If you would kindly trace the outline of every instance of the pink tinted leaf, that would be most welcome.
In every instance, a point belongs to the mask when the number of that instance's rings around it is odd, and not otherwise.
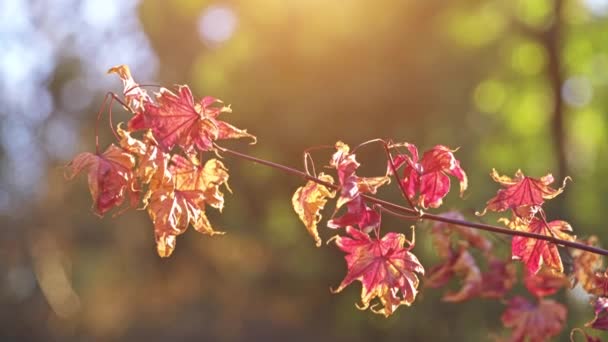
[[[401,305],[411,305],[415,299],[419,282],[417,274],[424,275],[424,269],[414,254],[410,252],[413,247],[403,234],[391,233],[386,234],[382,239],[372,238],[367,234],[352,227],[347,227],[346,232],[349,237],[335,236],[335,243],[343,252],[348,253],[345,257],[347,264],[348,271],[346,276],[334,293],[340,292],[355,280],[362,282],[361,304],[360,309],[368,309],[371,301],[377,298],[381,302],[371,305],[371,311],[388,317]],[[408,247],[403,246],[408,241]]]

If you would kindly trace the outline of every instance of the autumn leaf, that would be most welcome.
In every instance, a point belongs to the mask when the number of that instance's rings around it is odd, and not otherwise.
[[[584,290],[591,294],[599,296],[608,296],[608,275],[604,272],[600,271],[604,268],[602,257],[598,254],[577,249],[572,251],[574,270],[573,274],[574,278],[574,284],[580,283]],[[585,240],[578,241],[589,246],[598,246],[598,239],[596,236],[592,236]]]
[[[586,324],[586,326],[596,329],[603,330],[608,330],[608,298],[604,297],[598,297],[596,300],[594,305],[595,315],[594,319]]]
[[[532,303],[519,295],[509,300],[507,308],[501,317],[502,322],[505,327],[514,329],[511,335],[510,341],[518,341],[541,342],[560,333],[566,320],[567,310],[565,306],[552,300],[546,299],[539,300],[538,303]]]
[[[348,273],[334,293],[338,293],[354,281],[358,280],[362,283],[361,302],[360,309],[364,310],[370,307],[370,302],[376,298],[381,302],[371,305],[371,311],[389,317],[399,305],[411,305],[415,299],[419,282],[417,274],[424,275],[424,269],[414,254],[410,252],[414,244],[406,239],[405,235],[392,232],[381,238],[372,238],[367,234],[350,226],[346,228],[346,232],[350,237],[335,236],[334,240],[337,246],[347,254],[345,258],[347,263]],[[408,247],[403,246],[407,241]]]
[[[368,233],[372,230],[380,226],[381,221],[379,212],[367,206],[362,198],[359,196],[346,204],[347,212],[341,216],[328,221],[327,226],[333,229],[349,226],[356,226],[360,229]]]
[[[72,179],[82,171],[88,170],[88,183],[90,192],[93,199],[93,207],[95,212],[100,216],[102,216],[113,208],[121,206],[127,197],[131,207],[136,207],[139,199],[139,192],[133,173],[133,169],[136,163],[134,156],[112,143],[103,154],[82,153],[76,156],[67,166],[66,178]]]
[[[432,224],[431,231],[433,238],[433,242],[439,255],[444,258],[448,257],[450,255],[450,251],[454,237],[461,238],[471,246],[483,252],[484,254],[489,255],[492,250],[493,245],[491,241],[477,230],[461,226],[439,221],[437,221]],[[461,213],[454,211],[451,211],[440,214],[439,216],[451,219],[460,220],[464,221],[464,217]]]
[[[567,277],[562,273],[557,273],[548,268],[543,268],[536,274],[526,274],[524,277],[524,284],[529,292],[538,298],[555,294],[562,288],[567,287],[569,284]]]
[[[402,154],[396,156],[394,160],[396,169],[405,164],[401,181],[406,189],[407,196],[413,200],[418,193],[418,198],[416,201],[422,208],[438,208],[443,202],[443,198],[448,194],[451,185],[449,175],[453,176],[459,180],[460,184],[460,195],[463,196],[464,192],[467,188],[468,182],[466,174],[453,154],[456,151],[442,145],[437,145],[424,153],[420,161],[418,159],[418,151],[415,145],[407,143],[402,143],[397,146],[406,146],[410,155]],[[392,166],[388,172],[392,174]]]
[[[512,240],[512,258],[515,260],[521,260],[526,264],[527,270],[530,274],[536,274],[543,264],[560,273],[563,273],[563,265],[556,245],[548,241],[520,236],[514,236]],[[574,236],[567,233],[573,230],[567,222],[558,220],[549,222],[535,217],[531,219],[529,223],[516,216],[513,221],[503,218],[499,220],[514,230],[534,233],[542,235],[550,236],[567,241],[571,241],[576,240]]]
[[[119,65],[109,69],[107,72],[110,73],[116,73],[123,82],[123,92],[126,104],[135,112],[138,112],[144,109],[144,104],[149,103],[152,101],[145,89],[141,88],[139,84],[135,82],[127,65]]]
[[[553,177],[550,173],[538,179],[525,176],[521,170],[517,170],[514,178],[499,175],[497,171],[493,169],[491,175],[492,179],[504,187],[504,189],[499,190],[496,196],[489,200],[483,212],[477,215],[484,215],[488,210],[497,212],[501,212],[510,209],[514,211],[516,215],[523,219],[527,220],[533,217],[545,200],[551,199],[562,193],[565,187],[565,184],[569,177],[564,179],[562,187],[555,189],[549,186],[555,181]]]
[[[468,250],[466,244],[462,244],[458,250],[452,253],[451,257],[446,260],[442,263],[434,267],[429,271],[424,283],[427,287],[436,288],[441,287],[447,284],[456,274],[462,278],[462,285],[459,291],[445,293],[442,299],[447,302],[460,302],[474,297],[480,294],[482,289],[482,274],[475,260]]]
[[[337,170],[338,178],[340,185],[340,195],[336,204],[336,211],[346,204],[347,206],[347,212],[343,215],[328,221],[328,227],[333,228],[340,228],[352,225],[357,225],[360,229],[369,230],[380,225],[380,216],[377,212],[366,205],[360,195],[366,193],[375,194],[378,188],[386,184],[390,183],[390,178],[386,176],[378,177],[358,177],[355,173],[360,164],[356,160],[355,155],[350,153],[350,149],[348,145],[338,140],[335,146],[337,151],[333,155],[330,161],[330,166]]]
[[[210,97],[205,97],[196,104],[189,87],[185,85],[179,85],[176,94],[165,88],[161,88],[156,97],[158,104],[146,103],[144,109],[136,114],[129,122],[129,130],[151,129],[156,140],[165,151],[171,150],[174,146],[179,145],[187,152],[191,152],[195,147],[202,151],[207,151],[213,148],[213,142],[220,139],[249,138],[255,142],[256,138],[252,135],[216,118],[221,114],[231,112],[230,107],[224,105],[220,100]]]
[[[134,171],[135,176],[144,184],[148,184],[155,180],[159,183],[163,177],[167,177],[168,167],[168,163],[170,158],[169,154],[162,151],[158,146],[150,130],[144,132],[143,141],[132,137],[130,133],[122,128],[119,123],[116,131],[120,139],[119,143],[122,148],[131,153],[137,157],[137,166]],[[152,189],[157,185],[151,184]]]
[[[210,159],[202,167],[196,157],[192,156],[188,159],[179,155],[173,155],[169,169],[169,177],[165,176],[159,181],[155,182],[144,199],[149,215],[154,223],[158,254],[162,257],[169,257],[175,248],[176,236],[184,233],[190,224],[200,233],[211,235],[224,234],[213,229],[205,213],[205,206],[209,205],[221,211],[224,203],[223,194],[218,188],[222,185],[226,185],[228,178],[227,170],[221,162],[216,159]]]
[[[482,284],[480,293],[480,297],[485,298],[490,298],[499,299],[504,297],[506,293],[512,289],[517,280],[515,266],[512,262],[498,259],[494,257],[491,257],[487,265],[487,271],[482,273]]]
[[[327,198],[335,198],[335,191],[331,190],[323,185],[312,181],[308,181],[305,186],[299,187],[294,194],[292,198],[292,203],[293,207],[301,221],[304,223],[309,233],[315,240],[316,246],[320,247],[322,243],[321,239],[318,234],[317,225],[321,218],[320,212],[324,207],[327,201]],[[334,182],[333,178],[329,175],[321,174],[317,177],[326,182],[330,183]]]

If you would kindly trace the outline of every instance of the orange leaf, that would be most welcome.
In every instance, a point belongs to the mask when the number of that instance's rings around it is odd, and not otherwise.
[[[316,246],[320,247],[322,243],[321,239],[318,234],[317,225],[321,218],[320,212],[325,206],[328,197],[331,198],[335,197],[335,191],[331,190],[324,186],[313,181],[308,181],[305,186],[299,187],[294,194],[292,198],[292,203],[293,207],[301,221],[304,223],[309,233],[315,240]],[[321,174],[317,177],[326,182],[330,183],[334,182],[333,178],[329,175]]]

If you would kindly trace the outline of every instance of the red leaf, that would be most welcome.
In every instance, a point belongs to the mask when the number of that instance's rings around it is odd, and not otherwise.
[[[470,299],[480,294],[482,287],[482,277],[481,272],[473,257],[466,248],[466,245],[461,245],[458,251],[454,253],[451,257],[441,264],[432,268],[429,272],[428,277],[425,278],[425,285],[432,288],[442,287],[455,275],[461,276],[463,285],[459,291],[455,292],[447,292],[442,299],[448,302],[458,302]]]
[[[513,330],[510,341],[521,341],[538,342],[545,341],[550,337],[554,336],[560,333],[566,320],[567,310],[565,306],[552,300],[542,299],[536,304],[531,303],[523,297],[517,296],[509,301],[508,306],[501,318],[504,326]]]
[[[405,163],[406,165],[403,171],[403,177],[401,180],[406,190],[407,196],[412,199],[418,194],[417,204],[425,208],[431,207],[435,208],[439,207],[450,190],[450,180],[449,175],[456,177],[460,182],[460,195],[462,196],[468,185],[467,177],[459,162],[453,155],[454,150],[442,145],[438,145],[425,152],[421,160],[418,162],[418,152],[415,145],[407,143],[401,143],[409,150],[410,156],[402,154],[397,156],[394,160],[396,169]]]
[[[340,187],[340,196],[337,201],[336,206],[336,211],[347,203],[347,213],[340,217],[332,219],[328,223],[328,227],[333,228],[339,228],[351,225],[357,225],[361,229],[369,230],[380,225],[380,217],[378,213],[368,207],[360,196],[360,194],[365,193],[375,194],[379,187],[390,182],[390,178],[386,176],[380,177],[358,177],[355,173],[360,164],[357,162],[354,154],[350,154],[350,150],[349,146],[339,140],[335,146],[337,150],[332,157],[329,165],[337,170]]]
[[[553,295],[560,289],[569,285],[567,277],[562,273],[556,273],[549,269],[545,268],[536,274],[526,274],[524,280],[524,284],[530,293],[539,298],[541,297]]]
[[[516,271],[513,263],[509,261],[504,261],[493,258],[488,262],[487,271],[482,274],[482,287],[480,295],[483,298],[494,298],[498,299],[504,297],[506,293],[510,291],[516,282]]]
[[[604,297],[598,297],[594,305],[595,311],[595,318],[591,321],[585,324],[587,326],[595,329],[604,330],[608,330],[608,298]]]
[[[520,169],[517,171],[513,179],[507,176],[500,176],[494,168],[491,173],[491,177],[505,188],[498,191],[496,196],[488,201],[486,207],[483,212],[477,215],[483,215],[487,210],[500,212],[511,209],[522,219],[530,219],[538,210],[545,200],[551,199],[563,192],[568,177],[564,179],[562,187],[557,189],[549,187],[554,181],[553,175],[549,174],[538,179],[525,176]]]
[[[558,272],[563,273],[563,265],[556,245],[547,241],[519,236],[514,236],[512,240],[512,258],[515,260],[522,260],[526,265],[527,269],[530,274],[536,274],[543,264]],[[558,220],[549,222],[533,217],[529,223],[517,217],[512,221],[503,218],[499,221],[506,223],[511,229],[534,233],[548,236],[552,236],[563,240],[572,241],[576,238],[566,232],[572,232],[571,226],[567,222]]]
[[[255,143],[255,137],[224,122],[216,119],[222,113],[231,112],[230,108],[223,105],[220,100],[209,97],[203,98],[199,103],[195,103],[191,92],[188,86],[182,85],[178,87],[178,95],[162,87],[160,93],[156,94],[158,105],[150,103],[145,104],[144,110],[135,115],[129,122],[129,129],[134,130],[150,128],[159,144],[167,151],[178,145],[189,153],[195,147],[202,151],[212,150],[214,140],[246,137],[251,138]]]
[[[124,202],[125,198],[129,197],[130,207],[136,207],[139,199],[139,194],[133,173],[133,169],[135,165],[135,158],[123,149],[112,144],[108,148],[102,155],[96,155],[88,152],[82,153],[75,157],[73,161],[68,164],[66,178],[71,179],[84,170],[88,170],[88,181],[90,192],[94,202],[93,206],[94,210],[98,215],[102,216],[113,208],[121,206]]]
[[[391,232],[385,235],[382,239],[372,238],[367,234],[352,227],[347,227],[346,231],[351,237],[335,236],[335,243],[341,250],[347,253],[346,257],[348,272],[346,276],[334,293],[340,292],[355,280],[362,282],[361,304],[361,310],[367,309],[374,298],[378,298],[380,302],[372,305],[371,310],[376,313],[390,316],[399,305],[411,305],[415,299],[419,282],[416,273],[424,275],[424,269],[414,254],[409,251],[414,247],[413,242],[408,241],[404,235]],[[404,247],[404,242],[408,242],[408,247]]]

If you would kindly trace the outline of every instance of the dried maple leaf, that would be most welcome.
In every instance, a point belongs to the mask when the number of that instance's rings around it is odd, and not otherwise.
[[[454,252],[452,256],[443,263],[432,268],[425,279],[425,286],[435,288],[444,286],[453,276],[458,275],[462,277],[462,287],[456,292],[447,292],[442,299],[447,302],[458,302],[470,299],[480,294],[482,287],[482,274],[473,257],[467,249],[466,244],[462,244],[458,251]]]
[[[542,299],[536,304],[532,303],[519,295],[509,300],[507,308],[501,317],[503,325],[508,328],[514,328],[509,341],[521,341],[538,342],[545,341],[549,338],[560,333],[566,320],[567,310],[565,306],[552,300],[546,299]]]
[[[565,184],[569,177],[564,179],[562,187],[555,189],[549,186],[555,181],[551,173],[538,179],[525,176],[521,170],[517,170],[514,178],[499,175],[497,171],[493,169],[491,175],[492,179],[503,186],[505,188],[498,191],[496,196],[488,201],[483,212],[477,215],[484,215],[488,210],[497,212],[501,212],[510,209],[514,211],[516,215],[523,219],[531,219],[538,210],[545,200],[552,199],[564,191]]]
[[[596,329],[603,330],[608,330],[608,298],[604,297],[598,297],[594,305],[595,315],[594,319],[586,324],[586,326]]]
[[[151,103],[152,101],[148,95],[145,89],[141,88],[138,83],[136,83],[132,77],[129,67],[126,65],[119,65],[109,69],[107,73],[116,73],[123,82],[123,92],[126,104],[135,112],[143,110],[145,103]]]
[[[189,87],[185,85],[179,85],[176,94],[165,88],[161,88],[156,97],[158,104],[146,103],[143,110],[139,112],[128,123],[130,130],[151,129],[156,140],[165,151],[171,150],[177,144],[188,152],[192,151],[195,147],[202,151],[207,151],[213,149],[213,142],[220,139],[249,138],[255,143],[256,138],[245,130],[241,130],[216,118],[222,113],[232,112],[229,106],[224,106],[220,100],[210,97],[205,97],[196,104]]]
[[[169,168],[169,178],[166,174],[152,185],[144,200],[147,206],[148,212],[154,224],[158,255],[162,257],[169,257],[175,248],[176,236],[184,233],[190,223],[199,232],[209,235],[224,234],[213,229],[205,213],[205,206],[209,205],[220,210],[224,207],[223,193],[219,190],[220,185],[225,185],[228,179],[227,170],[221,162],[216,159],[210,159],[202,167],[196,157],[192,156],[188,159],[178,155],[174,155],[171,160],[172,164]]]
[[[335,191],[331,190],[325,186],[312,181],[308,181],[305,186],[299,187],[294,194],[292,198],[292,203],[293,207],[301,221],[304,223],[309,233],[315,240],[316,246],[320,247],[322,243],[321,239],[318,234],[317,225],[321,218],[320,212],[324,207],[327,201],[327,198],[335,198]],[[326,182],[330,183],[334,182],[333,178],[329,175],[321,174],[317,177]]]
[[[418,205],[424,208],[432,207],[437,209],[442,203],[444,198],[448,193],[450,189],[450,180],[449,175],[456,177],[460,183],[460,195],[462,196],[468,185],[467,177],[459,162],[454,156],[453,152],[457,151],[442,145],[438,145],[427,151],[423,154],[422,159],[418,162],[418,151],[415,145],[407,143],[402,143],[398,146],[404,146],[409,150],[410,156],[402,154],[396,156],[394,161],[396,169],[405,164],[401,181],[405,187],[407,196],[411,199],[415,198],[416,194],[419,194],[417,201]],[[389,174],[392,174],[392,167],[390,167]]]
[[[345,258],[347,263],[348,273],[334,293],[338,293],[354,281],[358,280],[362,283],[361,304],[360,309],[367,309],[374,298],[378,298],[380,302],[372,305],[371,310],[376,313],[390,316],[399,305],[411,305],[415,299],[419,282],[417,274],[424,275],[424,269],[415,255],[409,251],[415,246],[413,242],[408,241],[405,235],[392,232],[385,235],[382,239],[372,238],[367,234],[353,227],[346,227],[346,232],[350,237],[335,236],[335,242],[338,247],[347,254]],[[408,247],[403,246],[407,241]]]
[[[547,268],[544,268],[536,274],[526,274],[524,278],[524,284],[530,293],[539,298],[541,297],[553,295],[562,288],[568,286],[569,284],[567,277],[562,273],[557,273],[552,270]]]
[[[482,288],[480,293],[480,297],[485,298],[492,298],[496,299],[503,298],[507,292],[511,290],[517,280],[515,266],[512,262],[501,260],[491,257],[487,267],[487,271],[482,274]]]
[[[512,240],[512,258],[515,260],[522,260],[526,265],[527,269],[530,274],[536,274],[543,264],[558,272],[563,273],[563,265],[556,245],[548,241],[520,236],[514,236]],[[567,233],[572,231],[572,228],[568,222],[558,220],[549,222],[535,217],[528,222],[516,216],[512,222],[504,218],[499,220],[515,230],[534,233],[542,235],[551,236],[568,241],[573,241],[575,237]]]
[[[133,173],[133,169],[136,163],[134,156],[112,143],[103,154],[82,153],[76,156],[67,166],[66,178],[71,179],[84,170],[88,169],[88,183],[90,192],[93,199],[93,207],[95,212],[100,216],[102,216],[113,208],[121,206],[127,196],[131,207],[136,207],[139,199],[139,192]]]
[[[344,204],[347,204],[347,213],[340,217],[332,219],[328,223],[328,227],[333,228],[340,228],[352,225],[358,225],[360,229],[368,229],[378,227],[380,223],[380,217],[378,213],[367,206],[359,194],[366,193],[375,194],[379,187],[390,182],[390,178],[386,176],[380,177],[358,177],[355,173],[360,164],[356,160],[354,154],[351,154],[349,146],[339,140],[335,146],[337,151],[335,152],[330,161],[330,166],[337,170],[338,178],[340,185],[340,195],[336,204],[336,210],[340,209]]]
[[[601,255],[577,249],[572,252],[574,270],[573,274],[574,278],[574,285],[579,282],[584,289],[591,294],[601,296],[608,296],[608,277],[604,272],[600,272],[603,268],[603,261]],[[587,239],[578,242],[591,246],[598,246],[598,239],[596,236],[592,236]]]
[[[120,146],[127,151],[137,156],[138,161],[134,176],[138,177],[143,184],[148,184],[157,179],[157,183],[162,182],[162,177],[171,177],[166,175],[168,171],[168,162],[171,156],[167,153],[164,153],[158,146],[150,130],[146,131],[143,137],[143,141],[132,137],[128,131],[123,130],[120,124],[117,129],[117,133],[120,138]],[[151,184],[153,188],[158,185]]]
[[[328,221],[327,226],[333,229],[349,226],[357,226],[364,231],[369,232],[375,228],[379,227],[381,221],[380,214],[375,210],[368,207],[360,196],[358,196],[346,204],[347,212],[341,216]]]
[[[438,221],[433,223],[431,230],[435,247],[440,256],[446,257],[450,254],[449,248],[452,244],[451,241],[453,236],[461,237],[471,246],[481,251],[487,255],[491,253],[492,249],[492,242],[478,231],[470,228]],[[443,213],[440,216],[451,219],[464,220],[464,217],[461,213],[454,211]]]

